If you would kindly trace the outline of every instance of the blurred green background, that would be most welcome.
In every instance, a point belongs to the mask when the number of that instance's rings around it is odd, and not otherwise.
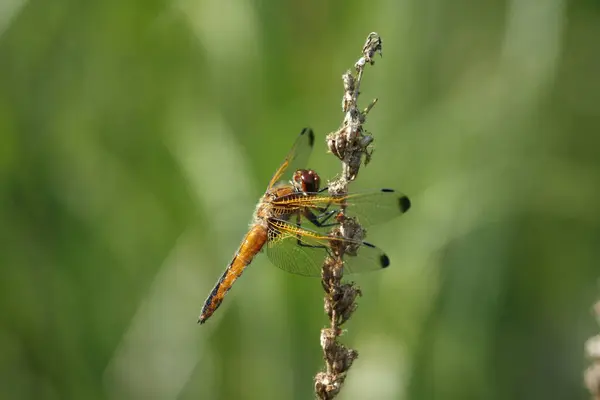
[[[324,136],[341,124],[341,74],[355,63],[368,32],[378,31],[383,40],[383,57],[367,69],[361,90],[363,107],[374,97],[380,98],[365,127],[376,137],[374,159],[360,174],[352,189],[391,187],[411,195],[414,207],[405,217],[369,230],[369,239],[390,253],[391,269],[355,278],[365,294],[342,340],[360,352],[339,399],[587,399],[582,382],[584,340],[599,330],[589,310],[599,293],[600,255],[600,4],[596,1],[365,1],[113,0],[90,2],[1,0],[0,17],[0,397],[5,399],[312,399],[313,375],[323,366],[318,333],[325,324],[320,280],[297,277],[274,268],[261,254],[235,286],[218,312],[203,326],[195,325],[201,306],[238,245],[265,185],[304,125],[314,127],[318,142],[310,163],[327,180],[340,171],[338,159],[326,153]]]

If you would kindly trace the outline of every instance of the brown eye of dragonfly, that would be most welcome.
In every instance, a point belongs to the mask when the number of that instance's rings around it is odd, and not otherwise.
[[[320,185],[320,178],[318,174],[313,170],[308,170],[304,169],[302,170],[297,170],[294,174],[293,178],[294,184],[297,190],[304,192],[318,192]]]

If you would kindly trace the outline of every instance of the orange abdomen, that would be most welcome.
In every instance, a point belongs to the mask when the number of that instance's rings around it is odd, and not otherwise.
[[[238,277],[242,274],[244,270],[250,263],[254,257],[262,248],[266,242],[268,237],[268,232],[266,227],[259,225],[253,225],[245,236],[238,250],[232,260],[206,300],[199,318],[199,323],[203,323],[212,315],[222,302],[224,297]]]

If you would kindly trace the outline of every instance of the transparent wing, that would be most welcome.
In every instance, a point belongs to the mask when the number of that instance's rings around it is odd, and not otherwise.
[[[357,193],[352,193],[345,196],[334,197],[326,193],[300,193],[281,197],[280,199],[275,199],[272,203],[276,211],[290,210],[299,211],[303,210],[307,208],[314,214],[318,216],[332,210],[340,210],[344,204],[346,208],[346,215],[353,217],[357,217],[359,223],[365,227],[390,220],[405,213],[410,209],[411,203],[407,196],[391,189],[381,189],[381,190]]]
[[[379,270],[389,266],[389,258],[382,250],[367,242],[360,242],[339,238],[333,238],[292,224],[283,220],[269,219],[269,238],[266,248],[267,255],[273,264],[281,269],[294,274],[319,277],[325,257],[331,253],[331,241],[358,247],[357,256],[344,255],[345,264],[344,269],[345,274]]]
[[[278,181],[283,180],[287,181],[291,179],[284,178],[284,173],[289,170],[292,174],[298,169],[305,168],[306,165],[314,144],[314,134],[311,128],[304,128],[296,140],[292,148],[284,160],[273,176],[268,186],[267,190],[273,187]]]

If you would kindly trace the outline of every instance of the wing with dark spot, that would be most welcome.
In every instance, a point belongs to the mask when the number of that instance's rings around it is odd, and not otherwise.
[[[269,237],[266,249],[267,255],[274,265],[288,272],[300,275],[318,277],[321,273],[321,269],[326,256],[331,253],[331,243],[335,242],[336,246],[347,246],[357,248],[356,256],[344,255],[345,273],[359,273],[377,270],[388,267],[390,263],[388,256],[379,248],[367,242],[360,242],[339,238],[333,238],[293,224],[287,221],[272,218],[269,222]]]
[[[288,195],[279,199],[275,199],[272,203],[274,208],[278,210],[301,210],[305,208],[311,209],[314,214],[321,214],[323,209],[340,209],[345,206],[347,216],[357,217],[359,223],[365,227],[388,221],[405,213],[411,208],[411,202],[407,196],[391,189],[381,189],[381,190],[353,193],[343,196],[332,196],[326,192],[322,193],[308,193]]]
[[[296,140],[292,148],[282,163],[273,176],[268,186],[268,189],[272,188],[278,181],[289,181],[292,175],[296,170],[305,168],[314,145],[315,138],[312,129],[308,128],[304,128]]]

